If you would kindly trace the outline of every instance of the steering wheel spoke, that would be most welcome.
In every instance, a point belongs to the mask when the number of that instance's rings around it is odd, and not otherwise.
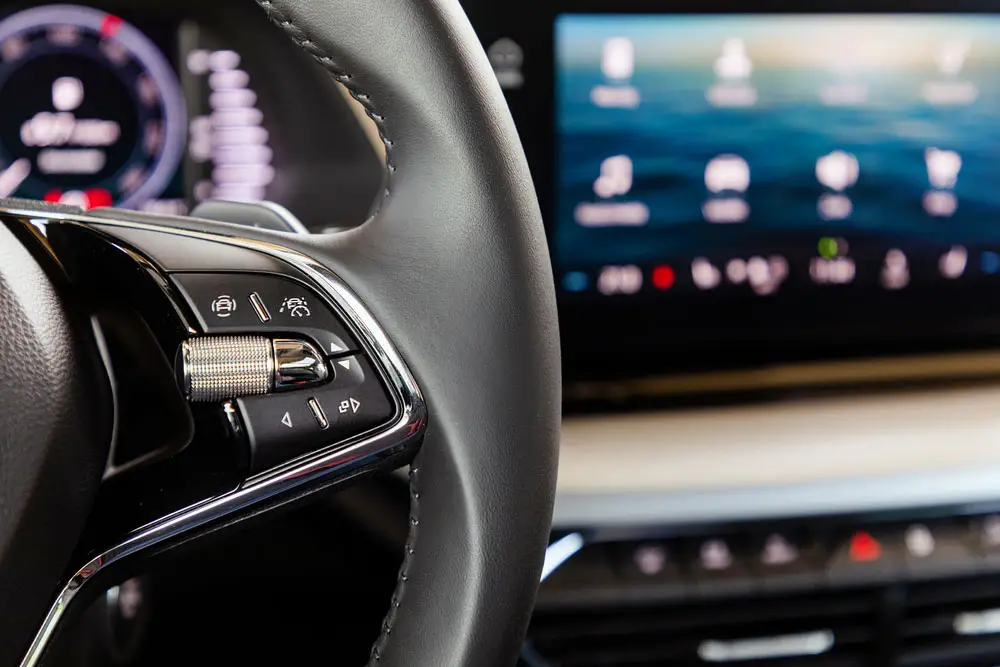
[[[201,232],[164,224],[168,219],[133,222],[107,210],[79,216],[51,210],[23,210],[23,204],[8,202],[0,211],[6,222],[39,228],[81,298],[93,307],[95,326],[104,332],[106,358],[116,385],[115,407],[117,428],[103,484],[80,552],[89,554],[58,597],[23,664],[35,665],[55,627],[78,594],[102,592],[90,581],[108,582],[129,568],[130,557],[160,552],[226,524],[371,472],[396,467],[412,460],[427,426],[426,404],[413,376],[373,315],[334,271],[310,257],[280,245],[280,238],[265,242],[231,236],[231,226],[203,223]]]

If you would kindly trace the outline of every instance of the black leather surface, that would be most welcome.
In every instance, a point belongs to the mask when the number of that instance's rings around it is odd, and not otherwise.
[[[0,431],[0,665],[18,664],[47,610],[81,532],[102,474],[107,454],[110,413],[100,411],[107,387],[101,385],[87,352],[89,340],[82,340],[71,324],[59,295],[36,261],[7,227],[0,223]]]
[[[554,290],[544,232],[530,177],[510,114],[477,38],[456,0],[257,0],[271,18],[356,95],[374,117],[388,148],[389,188],[375,218],[351,233],[288,242],[326,260],[364,299],[397,344],[428,398],[430,419],[424,447],[415,465],[413,535],[384,632],[373,652],[372,664],[413,667],[508,667],[513,664],[529,618],[548,535],[556,477],[560,406],[559,345]]]

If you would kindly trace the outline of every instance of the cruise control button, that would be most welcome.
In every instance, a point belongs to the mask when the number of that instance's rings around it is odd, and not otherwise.
[[[905,548],[905,564],[910,575],[916,577],[935,577],[956,576],[972,573],[979,563],[967,533],[956,523],[945,522],[915,523],[905,527],[903,531],[903,540]]]
[[[251,451],[251,471],[257,473],[322,446],[326,431],[319,424],[308,403],[308,392],[291,393],[239,398],[237,403],[244,419]]]
[[[678,544],[664,541],[617,544],[615,563],[617,572],[623,583],[634,590],[639,590],[659,598],[678,598],[686,595],[689,582],[682,574],[677,553]]]
[[[264,396],[244,397],[237,401],[247,427],[251,453],[251,471],[257,473],[318,449],[341,442],[387,423],[394,415],[394,406],[371,365],[362,355],[348,357],[357,368],[353,375],[334,361],[333,367],[343,383],[339,384],[337,379],[320,387]]]
[[[760,577],[762,588],[769,590],[817,586],[825,580],[825,574],[823,567],[824,553],[821,547],[806,535],[799,532],[779,532],[775,531],[762,535],[755,539],[753,549],[755,556],[752,568]]]
[[[745,541],[716,537],[698,541],[691,558],[691,569],[694,579],[695,589],[698,594],[709,595],[741,593],[753,590],[758,584],[756,578],[752,576],[747,566],[748,561]]]
[[[367,378],[361,385],[338,387],[336,380],[331,384],[312,393],[331,423],[328,430],[337,440],[349,438],[388,422],[394,412],[393,406],[384,390],[365,361],[360,370]]]
[[[334,372],[334,377],[330,385],[332,388],[348,388],[362,385],[366,379],[366,363],[361,355],[353,355],[341,358],[331,361],[331,366]]]
[[[827,568],[829,579],[835,585],[862,583],[893,580],[903,574],[905,566],[904,546],[898,536],[885,531],[857,530],[840,540],[828,563]]]
[[[248,332],[277,333],[288,332],[306,336],[315,341],[326,356],[337,356],[360,350],[359,346],[339,319],[318,295],[298,281],[272,274],[250,273],[175,273],[172,277],[196,314],[205,333]]]

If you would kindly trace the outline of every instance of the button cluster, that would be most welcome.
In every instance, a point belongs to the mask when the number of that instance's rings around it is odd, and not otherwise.
[[[339,355],[360,349],[357,343],[337,317],[311,289],[296,280],[271,274],[249,273],[175,273],[172,277],[195,312],[205,333],[292,333],[312,339],[326,355]]]
[[[941,578],[1000,571],[1000,514],[970,518],[865,526],[837,527],[815,531],[805,528],[742,531],[639,541],[589,544],[543,582],[540,599],[585,596],[601,591],[608,593],[640,589],[654,597],[678,598],[883,583],[902,580]]]
[[[238,398],[236,402],[244,423],[250,450],[250,472],[257,473],[318,449],[356,436],[388,422],[394,414],[394,406],[377,371],[342,321],[310,287],[289,277],[263,273],[176,273],[171,276],[194,312],[205,334],[253,333],[273,337],[288,336],[311,341],[322,351],[328,372],[324,384],[284,392]]]
[[[255,472],[265,470],[290,458],[310,452],[322,446],[343,440],[371,429],[388,421],[393,416],[393,407],[369,362],[360,354],[340,358],[333,361],[335,379],[328,384],[311,390],[241,398],[236,401],[246,422],[251,452],[251,469]]]

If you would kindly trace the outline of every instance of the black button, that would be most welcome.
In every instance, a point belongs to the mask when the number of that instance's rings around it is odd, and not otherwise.
[[[363,384],[367,379],[366,370],[367,365],[362,356],[363,355],[350,355],[330,362],[331,369],[333,372],[333,378],[330,383],[330,387],[334,388],[343,389],[359,386]]]
[[[969,574],[975,571],[979,560],[969,537],[969,533],[956,524],[949,522],[913,523],[900,529],[904,546],[904,554],[906,569],[912,577],[940,577]]]
[[[874,531],[860,529],[844,535],[835,541],[833,554],[828,564],[827,571],[831,583],[837,585],[896,580],[904,573],[905,563],[902,542],[898,536],[884,530]]]
[[[359,346],[339,319],[313,291],[298,281],[271,274],[237,273],[180,273],[171,275],[199,318],[205,333],[256,332],[275,334],[285,332],[307,336],[316,342],[326,355],[335,356],[359,350]]]
[[[251,472],[257,473],[323,446],[330,439],[309,408],[307,391],[242,398],[236,401],[244,419],[251,451]]]
[[[688,580],[681,574],[679,551],[677,543],[664,541],[647,541],[616,545],[616,568],[622,580],[659,598],[678,598],[686,595]]]
[[[972,535],[980,561],[980,568],[988,572],[995,572],[1000,571],[1000,514],[991,514],[973,518],[970,524]]]
[[[335,371],[339,377],[331,383],[311,391],[310,395],[316,399],[329,421],[329,432],[335,434],[337,439],[345,439],[386,423],[394,414],[393,406],[369,362],[360,356],[350,358],[358,362],[358,371],[349,375],[342,381],[346,374]],[[351,384],[350,379],[360,377],[365,378],[361,384]]]
[[[237,401],[246,424],[251,450],[251,471],[257,473],[294,458],[347,439],[387,423],[394,415],[394,407],[374,370],[366,359],[358,355],[350,358],[359,367],[356,375],[345,375],[344,386],[340,386],[336,381],[318,388],[263,396],[241,398]],[[353,377],[364,378],[358,385],[347,382]]]
[[[746,541],[732,538],[712,537],[696,541],[690,554],[691,567],[696,592],[701,595],[709,595],[743,593],[751,591],[757,587],[758,583],[748,567],[749,555]]]
[[[777,531],[764,534],[755,540],[751,548],[752,560],[749,564],[752,570],[760,576],[762,589],[770,590],[781,590],[804,587],[815,587],[825,583],[825,552],[817,542],[799,531]]]

